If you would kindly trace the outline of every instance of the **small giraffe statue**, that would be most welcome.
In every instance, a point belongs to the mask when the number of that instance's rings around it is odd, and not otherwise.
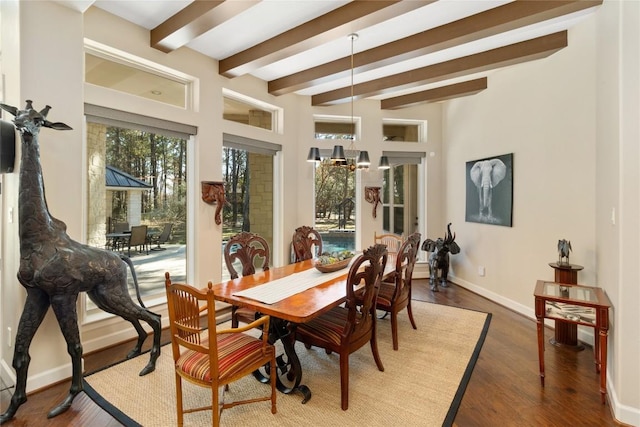
[[[161,316],[133,303],[127,288],[127,266],[117,254],[82,244],[71,239],[66,232],[66,224],[50,215],[46,201],[39,152],[38,136],[41,126],[57,130],[68,130],[72,128],[63,123],[53,123],[45,119],[51,107],[47,106],[39,112],[33,109],[31,101],[27,100],[24,111],[2,103],[0,107],[16,117],[13,122],[21,134],[22,147],[19,183],[19,216],[20,264],[17,278],[27,291],[26,301],[18,326],[12,365],[16,372],[16,382],[15,391],[6,412],[0,415],[0,425],[12,419],[20,406],[27,401],[26,385],[30,356],[28,351],[32,340],[50,305],[53,310],[67,344],[67,349],[72,361],[72,380],[68,396],[48,413],[48,418],[54,417],[69,409],[74,399],[83,389],[81,358],[83,352],[80,340],[76,304],[79,293],[84,291],[100,309],[115,314],[132,323],[138,334],[137,344],[127,357],[139,356],[143,344],[148,335],[141,325],[140,320],[147,322],[152,328],[154,334],[150,360],[139,374],[144,375],[154,371],[156,361],[160,354]]]

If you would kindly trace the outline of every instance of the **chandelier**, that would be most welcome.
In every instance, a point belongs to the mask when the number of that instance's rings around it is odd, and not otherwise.
[[[368,151],[364,150],[359,151],[355,162],[346,158],[343,145],[334,145],[330,160],[332,165],[348,167],[352,171],[359,169],[369,169],[370,163]],[[351,41],[351,127],[352,130],[351,137],[352,142],[349,148],[350,152],[355,150],[355,138],[356,130],[354,116],[354,43],[359,34],[353,33],[347,36]],[[319,147],[311,147],[307,159],[308,162],[320,162],[321,160]],[[386,156],[381,156],[379,169],[389,169],[389,164]]]

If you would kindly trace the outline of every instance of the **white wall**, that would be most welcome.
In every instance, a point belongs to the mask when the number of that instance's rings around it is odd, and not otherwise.
[[[618,420],[640,426],[640,355],[637,330],[640,325],[638,281],[639,156],[638,151],[638,46],[638,3],[610,1],[603,4],[600,11],[569,30],[569,46],[548,58],[503,69],[490,75],[488,89],[474,96],[451,101],[444,105],[444,174],[446,218],[454,223],[462,253],[452,257],[453,281],[533,318],[533,289],[537,279],[553,280],[555,271],[547,264],[557,261],[557,240],[565,238],[572,242],[571,263],[585,266],[578,274],[578,283],[603,287],[612,301],[609,341],[608,392],[614,412]],[[513,227],[507,227],[465,222],[465,162],[473,160],[513,152]],[[593,340],[593,329],[579,327],[580,339]],[[485,266],[486,276],[478,276],[479,266]],[[610,220],[615,208],[615,226]]]
[[[610,392],[620,403],[616,409],[620,419],[632,425],[640,425],[640,337],[638,330],[640,323],[640,275],[638,239],[640,235],[640,126],[640,35],[640,3],[633,1],[607,1],[598,15],[597,26],[598,37],[597,42],[597,155],[596,182],[597,206],[596,210],[597,234],[597,258],[599,282],[605,287],[614,307],[612,320],[610,370]],[[614,210],[615,224],[611,219]]]
[[[547,264],[557,261],[557,243],[559,239],[568,239],[572,242],[571,262],[585,267],[579,274],[580,283],[595,284],[595,128],[595,80],[594,21],[576,27],[569,32],[569,46],[548,58],[503,69],[489,76],[488,89],[474,96],[451,101],[444,108],[444,129],[446,216],[454,223],[462,253],[451,258],[455,277],[523,306],[533,308],[532,290],[537,279],[554,279],[554,270]],[[465,162],[513,152],[513,227],[507,227],[465,222]],[[478,275],[478,266],[484,266],[486,274],[483,278]]]

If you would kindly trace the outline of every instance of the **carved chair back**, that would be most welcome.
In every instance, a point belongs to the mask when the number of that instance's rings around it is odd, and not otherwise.
[[[294,254],[294,262],[298,262],[316,257],[322,254],[323,242],[319,232],[312,227],[308,226],[301,226],[296,229],[293,235],[292,242],[292,246]]]
[[[269,270],[270,260],[270,249],[268,244],[264,238],[257,234],[249,232],[241,232],[231,237],[226,244],[224,250],[224,257],[226,265],[232,279],[238,278],[239,274],[236,268],[237,263],[240,263],[242,276],[253,274],[256,272],[256,265],[264,271]]]
[[[304,343],[306,347],[316,346],[324,349],[328,352],[336,352],[340,354],[341,398],[341,406],[343,410],[348,410],[349,380],[349,355],[360,348],[369,343],[377,366],[380,371],[384,370],[377,347],[375,302],[381,280],[387,261],[387,251],[385,246],[381,244],[376,244],[363,252],[351,265],[346,282],[346,291],[347,299],[345,305],[336,307],[305,323],[299,324],[294,333],[296,340]]]

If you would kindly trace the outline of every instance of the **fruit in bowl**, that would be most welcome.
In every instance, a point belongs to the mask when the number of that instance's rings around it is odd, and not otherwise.
[[[346,267],[349,263],[355,254],[350,251],[341,251],[339,252],[333,252],[331,253],[325,252],[320,256],[316,259],[315,265],[316,269],[322,272],[331,272],[339,270]]]

